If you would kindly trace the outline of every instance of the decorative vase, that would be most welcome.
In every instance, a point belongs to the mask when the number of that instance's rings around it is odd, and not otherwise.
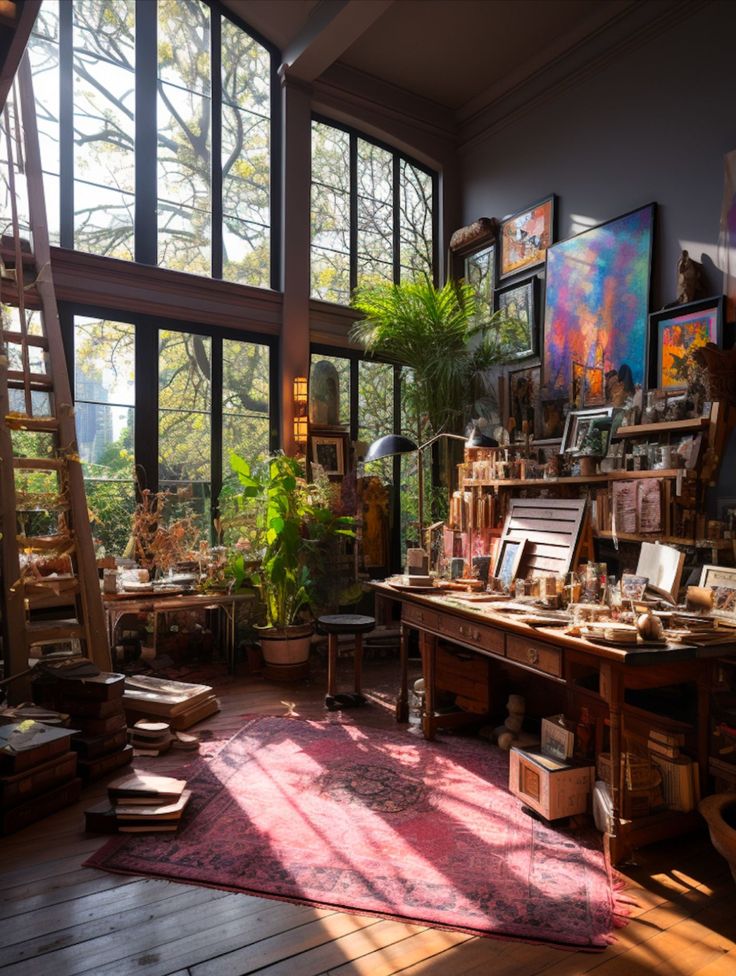
[[[283,628],[257,627],[258,634],[265,665],[265,677],[276,680],[299,680],[308,674],[311,639],[314,628],[312,623],[306,623]]]
[[[708,796],[701,801],[698,806],[699,811],[707,823],[712,844],[715,848],[727,861],[735,882],[736,880],[736,792],[715,794]]]

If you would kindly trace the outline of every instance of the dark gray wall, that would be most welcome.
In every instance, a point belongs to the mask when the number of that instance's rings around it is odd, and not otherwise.
[[[558,195],[558,239],[565,239],[593,223],[607,220],[653,201],[658,204],[652,282],[652,310],[675,299],[676,261],[683,248],[704,264],[709,295],[723,291],[723,276],[716,266],[725,153],[736,148],[736,60],[733,53],[736,34],[736,2],[720,0],[697,7],[693,15],[663,30],[658,36],[633,45],[573,85],[552,92],[511,123],[462,151],[463,224],[482,216],[503,217],[552,192]],[[733,439],[722,465],[718,496],[736,498],[736,444]]]
[[[733,53],[736,34],[736,3],[729,0],[698,7],[695,14],[644,43],[636,44],[567,89],[554,91],[522,116],[462,153],[463,216],[465,224],[480,216],[503,217],[552,192],[559,194],[559,240],[585,229],[576,218],[582,217],[588,224],[607,220],[655,200],[658,206],[653,283],[653,309],[675,298],[675,263],[683,247],[705,264],[711,291],[722,290],[722,277],[715,267],[723,178],[723,154],[736,147],[736,60]]]

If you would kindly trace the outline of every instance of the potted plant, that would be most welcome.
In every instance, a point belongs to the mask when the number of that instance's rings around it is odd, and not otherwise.
[[[595,425],[591,425],[585,436],[577,453],[580,463],[580,474],[584,477],[589,477],[596,474],[597,466],[599,459],[604,455],[603,440],[603,433],[601,429]]]
[[[235,502],[236,518],[230,522],[242,533],[238,543],[241,550],[251,556],[250,581],[259,591],[264,609],[264,623],[258,629],[264,660],[272,676],[300,677],[308,660],[318,582],[328,542],[336,537],[353,535],[352,518],[336,515],[330,508],[317,486],[307,484],[299,460],[281,454],[275,455],[259,466],[252,466],[234,452],[229,459],[240,489],[230,497]]]

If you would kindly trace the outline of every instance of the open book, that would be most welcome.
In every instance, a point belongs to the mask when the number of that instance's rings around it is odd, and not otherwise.
[[[656,543],[642,542],[636,571],[636,575],[648,578],[647,589],[672,604],[676,604],[686,554],[672,547]]]

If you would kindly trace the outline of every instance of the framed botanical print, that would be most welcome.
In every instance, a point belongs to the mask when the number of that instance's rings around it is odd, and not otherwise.
[[[609,406],[582,410],[572,410],[567,416],[559,453],[569,452],[574,453],[580,450],[589,432],[594,428],[601,429],[602,455],[607,454],[612,423],[613,408]]]
[[[496,244],[490,244],[465,257],[464,262],[464,277],[466,281],[473,289],[477,297],[481,322],[489,318],[493,310],[493,299],[495,284],[496,266]]]
[[[688,376],[692,363],[692,351],[709,342],[721,345],[722,340],[724,296],[715,297],[673,307],[653,313],[649,316],[650,359],[654,366],[654,371],[650,370],[650,383],[663,390],[683,389],[687,386]]]
[[[507,277],[520,271],[540,264],[544,261],[547,248],[553,243],[555,235],[555,196],[551,195],[508,217],[501,221],[499,229],[500,253],[500,278]]]
[[[538,347],[537,337],[538,333],[537,317],[538,302],[537,298],[539,279],[535,276],[524,281],[507,285],[497,290],[495,300],[496,311],[502,313],[509,323],[504,329],[509,359],[522,359],[536,354]]]

